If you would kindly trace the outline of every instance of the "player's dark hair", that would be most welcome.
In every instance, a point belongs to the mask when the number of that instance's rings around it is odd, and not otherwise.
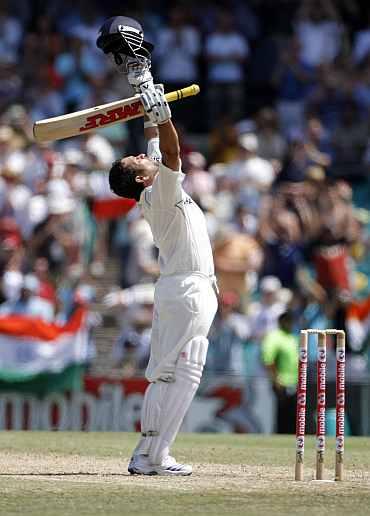
[[[138,201],[140,200],[140,196],[144,188],[145,188],[143,184],[136,181],[137,172],[129,166],[122,165],[121,161],[118,160],[113,163],[109,173],[109,179],[110,189],[118,196],[137,200]]]

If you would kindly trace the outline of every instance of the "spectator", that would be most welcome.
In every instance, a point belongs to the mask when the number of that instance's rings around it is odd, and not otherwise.
[[[356,105],[353,101],[349,101],[344,105],[339,125],[334,131],[332,137],[332,141],[334,156],[333,171],[337,177],[347,179],[351,177],[362,177],[365,173],[362,162],[367,143],[368,133],[369,128],[367,122],[362,120],[358,109]]]
[[[331,65],[321,65],[317,71],[317,81],[311,91],[307,100],[307,111],[312,115],[319,118],[325,129],[333,132],[340,122],[343,109],[348,98],[347,84],[350,71],[346,74],[338,67]]]
[[[110,293],[104,299],[105,306],[110,308],[121,305],[124,309],[121,315],[120,320],[122,327],[120,335],[115,343],[112,354],[115,363],[122,369],[125,376],[131,376],[142,370],[146,366],[150,350],[151,321],[153,316],[154,284],[141,284],[133,287]]]
[[[281,126],[284,133],[287,134],[294,128],[303,128],[304,122],[304,116],[306,104],[306,100],[314,79],[314,74],[313,67],[302,61],[301,53],[301,46],[299,40],[294,36],[289,42],[287,46],[280,51],[280,59],[274,72],[273,81],[277,88],[277,102],[276,106]]]
[[[211,127],[220,120],[225,113],[225,106],[227,106],[227,113],[233,119],[241,118],[243,110],[244,67],[249,54],[249,46],[247,40],[236,30],[232,14],[229,12],[224,11],[220,13],[216,30],[206,37],[205,44],[205,48],[206,58],[208,62],[208,89],[209,97],[208,101],[209,111],[209,127]]]
[[[282,193],[276,192],[276,195],[265,200],[262,206],[259,231],[259,237],[263,243],[264,259],[261,271],[261,276],[270,275],[278,277],[282,284],[285,288],[294,289],[296,285],[297,273],[304,262],[303,247],[303,238],[298,215],[287,207],[285,203],[285,198]]]
[[[20,229],[13,218],[9,217],[2,217],[0,220],[0,277],[7,271],[12,271],[19,270],[22,266],[24,251]]]
[[[313,164],[318,165],[326,169],[331,167],[332,161],[332,157],[333,151],[329,136],[319,119],[315,117],[309,117],[307,120],[305,136],[305,148],[309,159]]]
[[[249,280],[249,275],[257,272],[261,266],[262,258],[262,251],[256,240],[250,236],[244,234],[231,232],[230,228],[225,226],[216,234],[214,242],[214,255],[216,274],[219,285],[220,293],[232,290],[241,296],[243,302],[250,289]]]
[[[353,97],[358,106],[360,110],[369,113],[370,107],[370,61],[368,58],[363,68],[358,72],[358,76],[353,89]]]
[[[234,196],[235,188],[235,184],[229,176],[228,178],[228,167],[220,163],[212,165],[209,169],[210,173],[215,176],[216,184],[215,200],[218,200],[214,204],[213,211],[218,221],[219,225],[226,224],[232,219],[234,212],[234,206],[235,200]]]
[[[74,201],[71,197],[64,198],[53,196],[48,197],[48,215],[42,222],[35,227],[30,243],[30,252],[35,256],[45,257],[48,261],[51,272],[54,274],[60,275],[64,269],[69,267],[77,262],[79,258],[78,253],[78,243],[74,237],[73,217]]]
[[[37,71],[38,79],[32,93],[32,103],[31,116],[33,120],[37,120],[57,116],[63,114],[65,111],[65,106],[63,98],[60,92],[53,87],[48,78],[48,71],[46,67],[43,67]]]
[[[115,343],[113,350],[113,357],[116,366],[120,367],[122,372],[123,377],[132,377],[143,371],[147,363],[149,357],[152,314],[145,309],[137,306],[130,322],[126,324],[122,332]]]
[[[280,133],[279,126],[279,122],[277,114],[272,108],[263,108],[257,113],[256,122],[258,145],[258,155],[262,158],[268,160],[274,160],[281,163],[286,151],[286,144],[285,140]]]
[[[238,159],[230,163],[229,172],[233,180],[237,182],[240,188],[250,187],[254,188],[257,192],[267,191],[274,179],[275,174],[272,166],[269,161],[258,156],[258,140],[256,135],[252,133],[248,133],[240,135],[238,140],[240,148]]]
[[[249,206],[243,204],[239,204],[235,209],[232,227],[234,231],[254,236],[256,235],[258,227],[258,219],[257,215],[250,210]]]
[[[45,258],[36,258],[34,265],[34,274],[39,283],[38,294],[39,297],[48,301],[54,304],[57,302],[57,298],[56,291],[50,276],[49,266],[48,262]]]
[[[301,57],[303,62],[307,65],[315,67],[321,64],[331,63],[339,55],[341,48],[341,38],[343,33],[343,29],[339,14],[334,3],[330,0],[304,0],[301,5],[297,13],[297,17],[295,26],[295,30],[301,46]]]
[[[125,263],[123,265],[126,272],[123,276],[125,280],[122,286],[129,287],[139,283],[147,283],[157,279],[159,272],[156,249],[153,240],[149,225],[138,211],[130,214],[130,222],[128,227],[130,242],[129,252],[123,258]]]
[[[262,343],[262,358],[263,362],[269,371],[272,383],[273,389],[277,398],[278,407],[277,410],[277,432],[285,434],[295,433],[296,390],[298,371],[298,345],[296,337],[292,334],[293,316],[291,312],[287,311],[280,315],[278,321],[279,327],[267,334]]]
[[[267,333],[276,329],[278,318],[286,309],[286,305],[281,298],[282,286],[280,281],[277,277],[271,276],[266,276],[262,278],[259,286],[259,290],[261,294],[261,298],[259,302],[251,303],[248,310],[248,314],[250,329],[249,338],[260,345],[263,339]]]
[[[0,108],[3,112],[10,104],[18,101],[20,97],[22,97],[24,93],[23,89],[24,85],[21,77],[18,70],[18,66],[14,63],[0,63]]]
[[[3,167],[5,163],[10,156],[15,150],[14,148],[15,138],[15,134],[12,128],[7,125],[2,125],[0,128],[0,166]]]
[[[370,10],[368,10],[367,17],[367,22],[366,26],[363,30],[357,31],[354,37],[353,50],[352,56],[353,60],[357,64],[362,64],[366,60],[369,55],[370,51]]]
[[[21,45],[23,33],[23,29],[22,25],[18,19],[10,15],[8,9],[7,1],[3,1],[0,10],[0,62],[5,63],[17,63],[17,53]]]
[[[14,152],[9,156],[2,169],[1,179],[3,180],[0,184],[0,213],[4,216],[13,217],[21,232],[25,236],[27,232],[28,222],[28,207],[31,196],[31,191],[22,183],[22,177],[25,165],[25,158],[23,154],[19,152]]]
[[[25,315],[31,317],[40,318],[46,322],[50,322],[54,320],[54,307],[52,303],[42,298],[38,295],[40,286],[37,278],[33,275],[29,274],[24,277],[20,287],[19,295],[12,300],[5,302],[0,305],[0,314],[5,315],[14,314]]]
[[[305,177],[305,172],[310,163],[310,160],[305,143],[305,137],[303,133],[300,129],[295,129],[289,134],[288,141],[287,151],[282,164],[281,168],[277,177],[277,181],[279,184],[284,182],[291,183],[299,183],[303,181]]]
[[[243,345],[248,332],[248,326],[246,318],[238,312],[240,301],[238,294],[233,291],[226,291],[221,294],[219,302],[219,308],[210,331],[209,340],[209,351],[207,359],[206,368],[210,373],[238,375],[243,375]]]
[[[219,122],[219,124],[212,128],[209,138],[210,163],[228,163],[235,160],[240,150],[238,143],[238,133],[237,129],[228,116],[224,116]]]
[[[8,306],[14,305],[19,298],[23,284],[23,277],[22,273],[18,270],[8,270],[3,273],[2,277],[1,288],[1,294],[3,302],[1,305],[8,303]]]
[[[206,171],[206,161],[204,156],[198,152],[190,152],[186,158],[184,165],[184,169],[186,170],[186,175],[183,184],[184,189],[189,195],[202,204],[202,199],[207,198],[215,193],[215,182],[214,177],[210,173]]]
[[[349,262],[349,245],[359,239],[360,228],[353,211],[351,203],[352,192],[346,183],[334,183],[326,182],[321,188],[317,200],[318,213],[320,224],[315,238],[312,242],[313,261],[315,265],[318,283],[328,292],[352,291],[352,284]]]

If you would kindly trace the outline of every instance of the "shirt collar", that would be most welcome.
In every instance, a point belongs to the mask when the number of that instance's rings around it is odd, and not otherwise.
[[[143,191],[141,193],[139,201],[136,203],[140,206],[142,206],[144,204],[145,200],[145,194],[146,192],[150,192],[152,189],[152,185],[143,189]]]

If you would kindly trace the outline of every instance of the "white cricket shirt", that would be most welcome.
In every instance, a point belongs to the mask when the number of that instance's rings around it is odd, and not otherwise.
[[[141,195],[139,204],[145,217],[151,228],[155,245],[159,250],[159,265],[161,275],[171,275],[185,273],[198,272],[210,276],[214,276],[214,268],[212,251],[204,215],[200,208],[182,188],[182,182],[185,176],[181,171],[173,171],[160,162],[158,173],[152,185],[144,189]]]

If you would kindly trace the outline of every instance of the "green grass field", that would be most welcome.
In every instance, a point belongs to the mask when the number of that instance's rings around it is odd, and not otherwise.
[[[308,438],[306,448],[305,483],[293,482],[295,447],[293,436],[267,436],[216,434],[184,434],[179,436],[173,451],[178,460],[192,463],[195,471],[191,477],[176,478],[160,477],[131,477],[127,472],[127,462],[138,435],[123,433],[90,433],[2,432],[0,439],[0,515],[52,516],[109,515],[143,515],[154,516],[175,514],[182,515],[285,515],[302,514],[336,515],[349,514],[353,516],[370,514],[370,439],[349,437],[346,441],[345,462],[346,482],[320,483],[311,482],[314,462],[313,438]],[[326,457],[327,465],[326,476],[333,479],[333,441],[329,439]]]

